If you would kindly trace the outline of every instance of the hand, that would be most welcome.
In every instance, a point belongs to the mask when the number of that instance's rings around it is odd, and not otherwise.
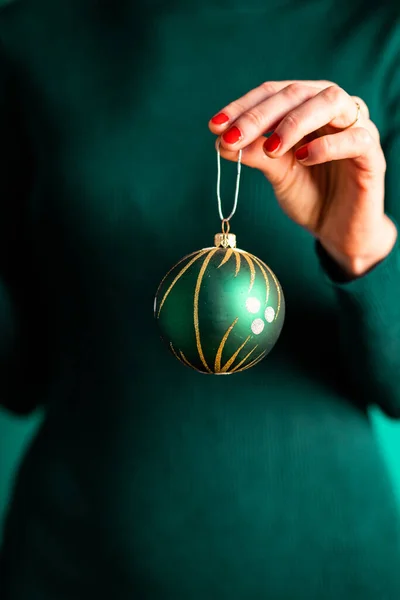
[[[264,84],[229,104],[209,122],[209,129],[219,136],[221,156],[228,160],[237,161],[238,150],[242,148],[242,164],[261,170],[272,185],[280,206],[291,219],[311,232],[339,265],[350,275],[361,276],[388,255],[396,242],[397,230],[392,221],[385,215],[384,208],[386,161],[381,147],[378,129],[370,119],[368,107],[362,99],[350,95],[336,84],[328,81],[271,81]],[[361,105],[359,120],[352,126],[357,114],[356,101]],[[267,140],[263,134],[271,131],[275,131]]]

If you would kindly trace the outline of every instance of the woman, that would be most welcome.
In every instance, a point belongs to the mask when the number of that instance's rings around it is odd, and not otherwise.
[[[9,512],[2,554],[2,600],[52,600],[88,598],[283,600],[392,600],[400,595],[400,535],[398,509],[369,424],[368,407],[376,404],[394,419],[400,417],[400,252],[397,238],[400,137],[400,31],[398,10],[385,0],[377,6],[362,1],[220,0],[153,2],[74,0],[14,0],[0,12],[0,38],[2,42],[3,145],[8,149],[2,177],[2,402],[18,413],[45,405],[45,420],[21,466]],[[227,378],[204,377],[180,364],[161,343],[152,311],[155,290],[164,273],[185,254],[209,245],[217,226],[215,143],[221,142],[225,182],[232,176],[241,149],[244,169],[238,208],[231,224],[240,246],[264,260],[278,276],[286,298],[286,322],[272,354],[252,368]],[[229,213],[229,183],[224,183],[224,214]]]

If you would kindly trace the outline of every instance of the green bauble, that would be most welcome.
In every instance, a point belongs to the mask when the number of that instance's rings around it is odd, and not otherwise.
[[[215,247],[202,249],[183,258],[169,271],[160,284],[155,297],[154,312],[161,331],[161,336],[177,359],[187,366],[205,374],[221,374],[236,373],[254,366],[270,352],[279,337],[284,322],[285,304],[282,289],[275,275],[269,267],[258,258],[237,248],[234,235],[223,233],[216,236]]]

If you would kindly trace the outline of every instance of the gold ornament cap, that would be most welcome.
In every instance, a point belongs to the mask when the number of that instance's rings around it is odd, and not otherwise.
[[[231,233],[230,232],[230,225],[228,220],[224,219],[222,222],[222,232],[215,235],[214,239],[214,243],[215,247],[229,248],[236,248],[236,235]]]

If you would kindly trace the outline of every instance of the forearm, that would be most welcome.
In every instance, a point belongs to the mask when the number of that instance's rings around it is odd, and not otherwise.
[[[378,404],[389,415],[395,418],[400,418],[400,245],[397,239],[389,254],[365,274],[349,280],[351,276],[338,268],[323,248],[317,242],[317,252],[328,281],[334,287],[338,306],[340,334],[348,377],[357,392],[362,394],[366,402]]]

